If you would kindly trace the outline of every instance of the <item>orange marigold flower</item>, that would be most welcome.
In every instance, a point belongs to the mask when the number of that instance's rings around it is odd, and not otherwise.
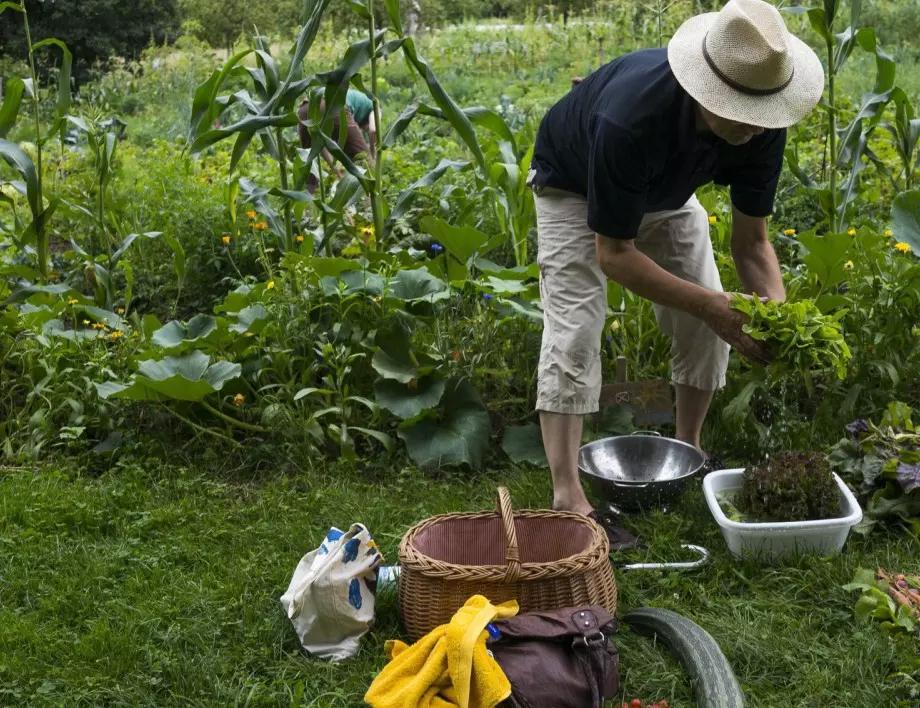
[[[255,220],[256,216],[256,212],[250,210],[246,212],[246,216],[247,216],[249,220]]]
[[[296,240],[297,243],[303,243],[304,239],[305,238],[301,235],[297,235],[295,240]]]
[[[231,237],[228,235],[224,235],[221,240],[224,245],[229,245],[231,241]]]

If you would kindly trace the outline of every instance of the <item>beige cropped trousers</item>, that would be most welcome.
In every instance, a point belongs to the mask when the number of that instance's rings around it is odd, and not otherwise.
[[[537,188],[535,192],[541,296],[544,313],[544,325],[538,375],[537,410],[567,414],[589,414],[597,411],[601,383],[601,337],[607,314],[606,279],[597,262],[595,234],[587,225],[587,201],[581,196],[549,188]],[[709,236],[708,216],[695,196],[678,210],[648,213],[643,220],[635,243],[637,248],[671,274],[712,290],[721,291],[722,287]],[[730,347],[701,320],[682,311],[656,305],[655,310],[659,329],[671,337],[671,368],[673,382],[705,390],[715,390],[724,386]]]

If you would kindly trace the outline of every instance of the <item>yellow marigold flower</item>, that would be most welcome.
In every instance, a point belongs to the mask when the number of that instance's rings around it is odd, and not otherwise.
[[[263,222],[258,222],[254,224],[254,228],[258,230],[267,230],[268,226],[267,222],[261,221]]]
[[[620,328],[620,324],[618,320],[613,320],[609,327],[609,328],[612,332],[616,332]]]
[[[709,217],[709,222],[710,224],[714,224],[717,223],[717,219],[718,220],[716,215],[712,215],[710,216]]]
[[[269,290],[271,290],[275,288],[275,281],[272,280],[267,283],[266,288]]]
[[[855,236],[857,232],[855,228],[850,228],[848,231],[848,235],[851,236]]]
[[[848,260],[843,266],[845,270],[851,270],[854,268],[854,264],[852,260]]]
[[[249,220],[254,220],[256,217],[256,212],[252,211],[247,211],[246,214]]]
[[[233,401],[233,405],[239,408],[243,406],[245,402],[245,396],[239,393],[234,396]]]
[[[790,228],[783,231],[783,234],[787,236],[791,236],[796,234],[796,230],[794,228]]]
[[[884,232],[884,235],[889,238],[893,236],[893,231],[890,229],[889,229]]]
[[[221,240],[224,245],[229,245],[231,241],[231,237],[228,235],[224,235]]]
[[[124,332],[120,330],[114,330],[108,335],[111,340],[116,340],[123,336],[124,336]]]
[[[359,228],[358,230],[363,236],[363,242],[367,245],[371,245],[375,243],[375,231],[373,226],[369,225],[364,227]]]
[[[297,235],[295,240],[296,240],[297,243],[303,243],[304,239],[305,238],[301,235]]]
[[[125,312],[125,308],[121,307],[117,307],[119,308],[116,308],[116,314],[124,314]]]
[[[75,298],[70,298],[72,299],[69,299],[67,304],[72,306],[73,305],[79,304],[79,300]]]
[[[90,324],[90,321],[86,319],[84,319],[83,321],[82,319],[82,324],[85,326]]]
[[[911,249],[910,244],[903,242],[897,242],[894,247],[900,252],[903,253],[908,253]]]

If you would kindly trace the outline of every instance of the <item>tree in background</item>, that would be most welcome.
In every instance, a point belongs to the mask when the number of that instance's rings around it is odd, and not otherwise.
[[[179,11],[175,0],[26,0],[33,43],[48,37],[55,37],[65,42],[73,54],[75,70],[73,75],[77,80],[93,63],[106,61],[114,56],[135,57],[152,43],[161,44],[175,38],[180,24]],[[0,24],[0,54],[20,58],[26,54],[26,44],[21,23],[12,22],[5,16]]]
[[[214,47],[230,51],[233,45],[241,35],[251,36],[256,28],[263,35],[291,36],[296,30],[303,7],[303,0],[179,0],[185,31]]]

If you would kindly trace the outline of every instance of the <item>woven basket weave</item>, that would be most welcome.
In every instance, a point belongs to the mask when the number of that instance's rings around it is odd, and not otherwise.
[[[430,518],[410,529],[403,538],[399,548],[399,604],[406,630],[414,641],[448,621],[472,595],[481,594],[496,604],[516,598],[523,612],[587,605],[599,605],[615,614],[617,591],[610,559],[608,538],[602,528],[590,519],[576,513],[541,510],[513,511],[508,489],[498,488],[498,512],[452,513]]]

